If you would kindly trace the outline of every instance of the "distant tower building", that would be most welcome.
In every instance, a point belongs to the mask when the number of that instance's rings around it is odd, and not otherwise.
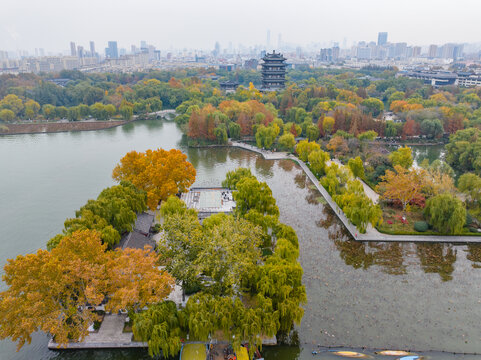
[[[71,57],[72,56],[77,56],[77,51],[76,47],[75,42],[70,42]]]
[[[432,44],[432,45],[429,46],[428,55],[429,58],[436,58],[437,56],[437,52],[438,48],[437,45]]]
[[[79,46],[81,45],[77,46],[77,55],[79,58],[83,58],[84,56],[84,51],[83,46]]]
[[[91,55],[89,56],[94,57],[95,57],[95,46],[94,41],[90,41],[90,51]]]
[[[387,42],[388,33],[386,32],[379,32],[378,35],[378,41],[377,45],[380,46],[385,45]]]
[[[220,44],[218,41],[215,43],[215,47],[213,53],[213,54],[215,57],[219,56],[221,51]]]
[[[419,46],[414,46],[413,48],[413,52],[412,56],[415,57],[413,58],[420,57],[421,53],[421,47]]]
[[[395,46],[395,57],[398,58],[404,58],[406,57],[407,43],[396,43]]]
[[[285,87],[286,63],[285,65],[286,58],[284,58],[282,54],[273,52],[272,54],[267,53],[263,58],[262,69],[262,86],[264,90],[275,90],[280,89]]]
[[[340,54],[340,50],[339,46],[334,46],[332,49],[332,61],[337,61],[339,58]]]
[[[119,56],[118,50],[117,43],[116,41],[109,41],[108,44],[108,48],[106,48],[106,57],[111,58],[118,58]]]
[[[463,52],[464,48],[463,44],[458,44],[456,45],[455,45],[453,53],[453,59],[456,60],[463,57]]]
[[[282,35],[280,32],[278,35],[278,43],[277,45],[279,49],[281,48],[283,44],[282,43]]]

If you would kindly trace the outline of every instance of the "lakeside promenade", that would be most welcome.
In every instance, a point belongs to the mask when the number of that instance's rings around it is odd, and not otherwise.
[[[319,182],[315,176],[304,162],[295,156],[284,152],[274,152],[263,150],[251,145],[236,141],[232,141],[228,144],[233,147],[237,147],[260,154],[267,160],[290,160],[294,161],[298,164],[321,194],[337,216],[355,240],[360,241],[387,242],[407,242],[460,243],[481,243],[481,236],[421,235],[397,235],[385,234],[380,232],[369,224],[365,234],[359,233],[357,229],[349,220],[324,187]]]

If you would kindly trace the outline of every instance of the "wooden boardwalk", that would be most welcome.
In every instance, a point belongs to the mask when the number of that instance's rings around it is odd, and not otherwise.
[[[281,160],[285,159],[295,161],[307,175],[313,184],[318,190],[354,239],[360,241],[391,242],[407,242],[460,243],[481,243],[481,236],[451,236],[447,235],[443,236],[439,235],[393,235],[381,233],[370,225],[368,227],[365,234],[359,233],[357,229],[349,220],[344,213],[317,179],[304,162],[293,155],[283,152],[272,152],[260,149],[254,146],[239,142],[233,141],[229,145],[236,147],[255,152],[261,154],[266,160]]]

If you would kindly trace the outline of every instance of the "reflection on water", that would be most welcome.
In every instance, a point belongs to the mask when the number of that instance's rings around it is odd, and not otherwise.
[[[197,171],[196,186],[219,186],[227,172],[241,166],[250,168],[254,175],[269,185],[280,209],[280,220],[294,228],[299,236],[300,262],[304,270],[303,280],[308,298],[302,323],[296,327],[299,346],[264,348],[265,359],[312,359],[318,344],[325,347],[346,347],[375,349],[390,348],[397,349],[440,350],[472,353],[481,351],[479,320],[481,316],[481,245],[469,245],[394,243],[364,243],[353,241],[331,208],[325,205],[320,195],[296,163],[290,160],[268,161],[251,152],[233,148],[187,149],[179,129],[172,122],[142,121],[98,132],[32,135],[0,138],[0,153],[9,155],[0,158],[0,168],[11,176],[0,177],[0,214],[4,235],[0,244],[0,259],[35,250],[62,228],[63,221],[90,198],[95,197],[101,189],[112,184],[111,170],[120,157],[132,149],[140,151],[150,148],[182,148]],[[0,342],[0,359],[148,359],[145,351],[119,351],[53,352],[46,349],[47,336],[34,336],[33,343],[17,354],[14,345],[7,341]],[[451,359],[452,355],[435,353],[435,359]],[[319,357],[335,358],[326,350]],[[44,205],[53,203],[46,213]],[[62,182],[57,178],[62,173]]]
[[[256,155],[255,166],[258,173],[258,174],[267,179],[267,178],[271,178],[275,175],[273,175],[273,170],[274,162],[272,161],[267,161],[262,158]]]
[[[374,264],[374,258],[373,254],[369,253],[366,248],[366,244],[364,243],[353,240],[349,240],[345,241],[335,240],[335,244],[339,252],[340,257],[345,263],[347,265],[351,266],[356,269],[362,268],[363,269],[367,269]]]
[[[453,279],[452,274],[454,270],[454,264],[456,261],[456,257],[457,251],[448,244],[441,244],[419,243],[417,246],[417,252],[421,262],[422,269],[427,273],[438,273],[443,281],[448,281]]]
[[[467,259],[473,262],[472,267],[475,268],[481,268],[481,244],[471,244],[469,245],[468,246],[468,252]]]
[[[398,275],[406,274],[406,265],[404,265],[403,252],[404,249],[401,243],[394,243],[390,242],[388,243],[372,243],[368,245],[375,251],[372,253],[374,256],[374,262],[376,265],[381,267],[383,272],[387,274]]]

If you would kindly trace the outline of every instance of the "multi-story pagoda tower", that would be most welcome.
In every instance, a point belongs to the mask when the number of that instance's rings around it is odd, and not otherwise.
[[[262,90],[275,90],[280,89],[285,87],[286,63],[285,65],[286,58],[284,58],[282,54],[273,52],[272,54],[267,53],[263,58],[262,69]]]

